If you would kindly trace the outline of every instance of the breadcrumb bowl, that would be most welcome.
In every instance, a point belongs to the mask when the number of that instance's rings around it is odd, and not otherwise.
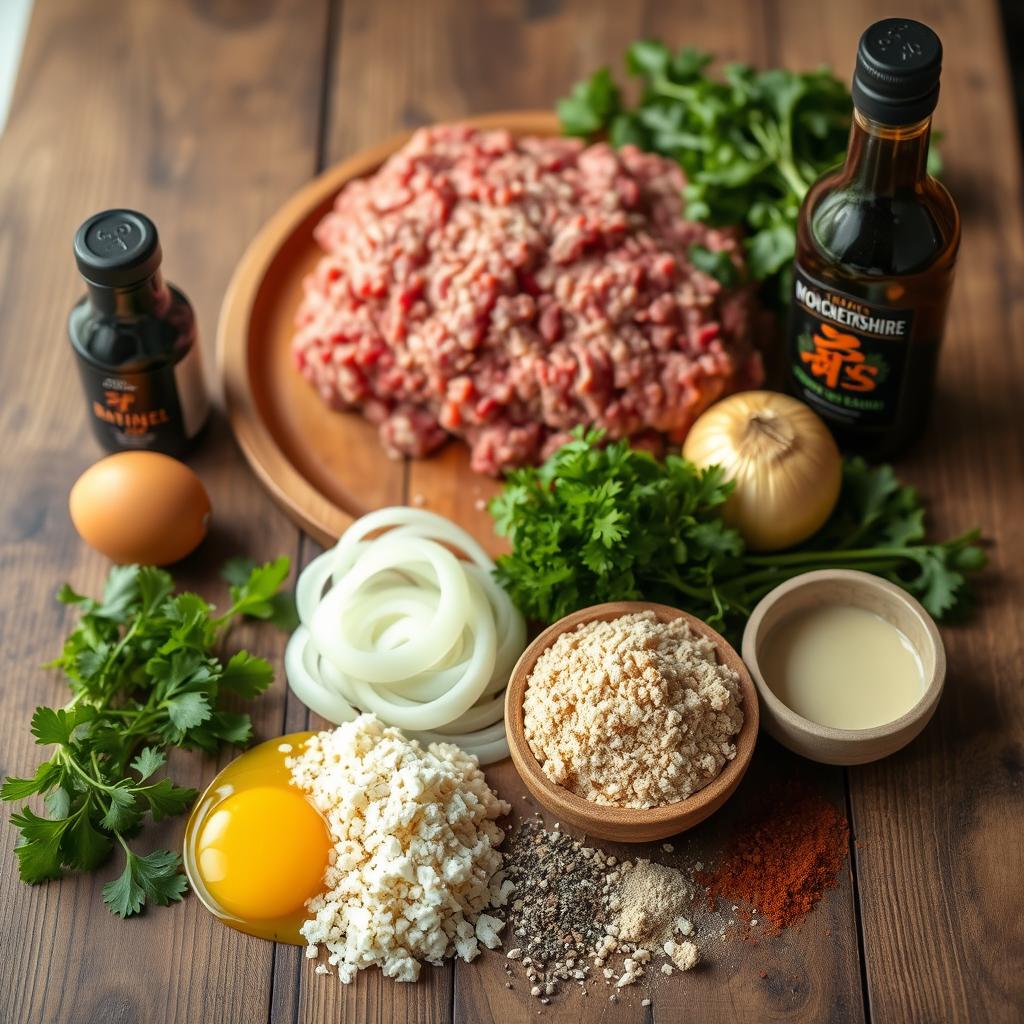
[[[505,722],[511,758],[530,793],[557,820],[583,830],[590,836],[623,843],[643,843],[664,839],[694,827],[719,809],[737,788],[752,758],[759,726],[758,695],[750,675],[738,653],[720,635],[700,619],[669,606],[644,602],[613,602],[582,609],[563,618],[542,632],[526,649],[513,670],[506,693]],[[743,724],[735,738],[736,755],[710,783],[685,800],[649,809],[608,806],[591,802],[552,782],[543,772],[526,739],[524,719],[524,701],[528,680],[539,657],[560,635],[590,621],[607,621],[642,611],[652,611],[662,623],[683,618],[693,630],[714,642],[720,661],[738,673],[742,696]]]

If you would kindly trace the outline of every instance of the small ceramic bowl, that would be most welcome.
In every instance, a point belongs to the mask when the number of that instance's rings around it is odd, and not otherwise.
[[[667,606],[643,602],[614,602],[586,608],[565,617],[541,633],[523,653],[512,672],[506,694],[505,723],[512,761],[533,797],[558,820],[578,828],[592,836],[624,843],[653,842],[692,828],[722,806],[741,781],[754,751],[759,721],[758,697],[750,675],[736,651],[716,632],[696,617]],[[523,705],[528,679],[539,656],[561,635],[588,621],[609,620],[650,609],[663,622],[684,618],[693,630],[713,640],[721,660],[739,675],[744,721],[735,739],[736,755],[713,781],[684,801],[649,809],[622,808],[593,803],[552,782],[544,774],[525,737]]]
[[[766,731],[785,747],[811,760],[834,765],[853,765],[871,762],[892,754],[913,740],[930,720],[943,691],[946,663],[944,648],[935,622],[919,602],[901,588],[877,576],[854,570],[819,570],[794,577],[768,593],[755,608],[745,628],[742,645],[743,658],[751,672],[760,698]],[[843,729],[820,725],[797,714],[781,701],[767,684],[761,672],[760,655],[773,629],[784,619],[803,610],[822,605],[854,606],[875,613],[897,627],[917,650],[923,668],[924,692],[916,704],[900,717],[888,723],[864,729]]]

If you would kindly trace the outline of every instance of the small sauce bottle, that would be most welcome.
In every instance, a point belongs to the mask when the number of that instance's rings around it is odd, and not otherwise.
[[[786,361],[788,390],[816,410],[829,425],[841,447],[874,458],[888,457],[906,448],[922,432],[929,410],[960,238],[960,214],[946,189],[926,172],[932,112],[937,104],[942,48],[938,37],[928,26],[906,19],[886,19],[870,26],[860,39],[853,85],[854,113],[846,165],[821,177],[805,197],[798,220],[794,281]]]
[[[68,329],[88,404],[90,421],[99,443],[109,451],[152,450],[179,457],[190,449],[205,423],[209,409],[193,310],[185,294],[165,282],[160,269],[162,254],[156,227],[148,217],[129,210],[109,210],[92,216],[81,225],[74,238],[75,257],[88,291],[70,312]]]

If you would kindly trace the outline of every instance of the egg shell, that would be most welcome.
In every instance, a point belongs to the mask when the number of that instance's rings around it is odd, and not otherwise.
[[[159,453],[138,451],[114,454],[95,463],[80,476],[70,492],[69,509],[75,529],[86,543],[118,564],[168,565],[185,557],[195,549],[206,535],[211,512],[211,504],[203,484],[191,469],[175,459]]]

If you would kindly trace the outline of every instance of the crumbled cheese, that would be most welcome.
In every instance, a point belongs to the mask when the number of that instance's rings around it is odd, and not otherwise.
[[[300,930],[309,945],[305,955],[315,958],[323,945],[342,982],[351,983],[360,969],[374,965],[398,981],[415,981],[419,975],[421,959],[437,965],[454,953],[469,961],[479,955],[480,945],[497,946],[503,922],[484,911],[503,906],[511,892],[501,873],[502,856],[496,849],[505,836],[494,820],[512,810],[490,790],[476,760],[451,744],[430,744],[426,749],[366,713],[332,731],[313,736],[299,756],[286,759],[294,784],[306,792],[327,820],[334,845],[325,878],[327,891],[307,903],[311,917]]]

